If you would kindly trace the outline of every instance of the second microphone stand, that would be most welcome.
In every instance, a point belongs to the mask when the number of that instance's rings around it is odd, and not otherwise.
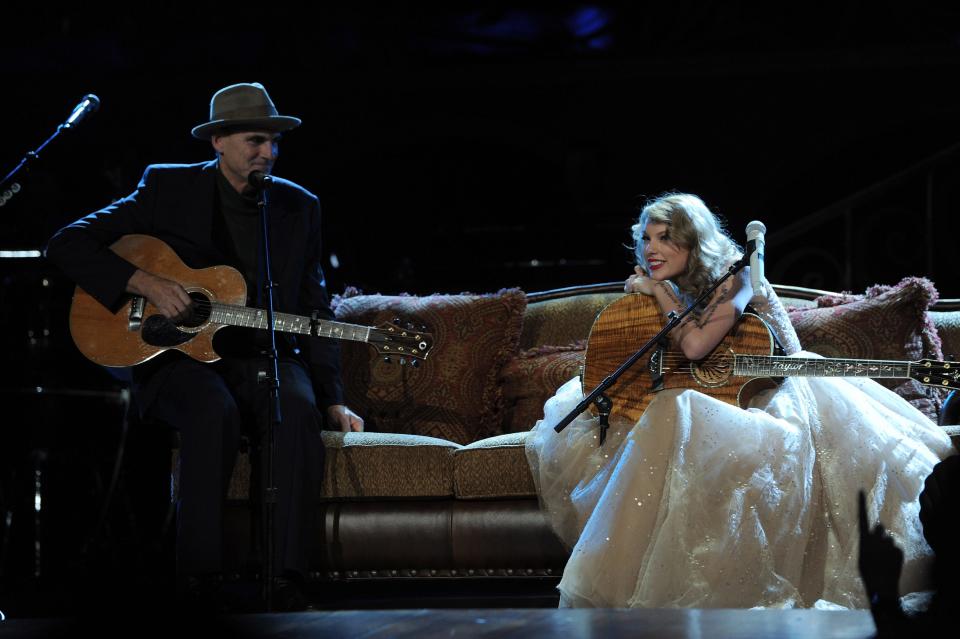
[[[22,190],[22,184],[13,181],[21,170],[26,172],[32,163],[39,159],[40,153],[64,131],[73,130],[87,115],[96,111],[99,107],[100,102],[96,95],[88,94],[83,99],[75,108],[67,120],[56,129],[37,149],[27,152],[16,167],[0,180],[0,207],[2,207]]]
[[[276,338],[273,289],[277,286],[272,277],[268,212],[268,193],[271,182],[267,179],[249,181],[257,189],[261,223],[261,256],[263,263],[264,287],[268,324],[270,369],[264,382],[269,384],[268,437],[266,461],[266,485],[264,489],[265,519],[265,528],[264,595],[268,612],[273,610],[274,552],[274,521],[277,492],[274,482],[275,434],[282,421],[279,391],[280,381]]]
[[[729,267],[728,271],[681,312],[672,311],[668,314],[669,320],[665,326],[645,344],[602,381],[569,413],[553,428],[558,433],[565,429],[572,421],[592,404],[596,404],[598,408],[600,433],[599,446],[604,443],[608,420],[613,404],[609,397],[604,394],[617,380],[649,351],[658,344],[690,313],[713,295],[716,290],[729,278],[743,269],[749,262],[749,257],[756,249],[756,240],[750,240],[742,258]]]

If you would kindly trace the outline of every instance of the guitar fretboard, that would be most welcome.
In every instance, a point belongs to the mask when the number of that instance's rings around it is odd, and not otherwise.
[[[210,321],[221,324],[262,329],[267,329],[269,325],[267,310],[212,302],[211,306]],[[318,320],[316,334],[323,337],[363,342],[369,342],[371,327],[325,320]],[[274,327],[277,331],[310,335],[315,334],[311,329],[311,319],[308,317],[284,313],[274,313]]]
[[[779,377],[794,376],[833,377],[909,378],[912,362],[831,358],[798,358],[775,356],[763,356],[735,355],[734,374],[741,376],[756,376]]]

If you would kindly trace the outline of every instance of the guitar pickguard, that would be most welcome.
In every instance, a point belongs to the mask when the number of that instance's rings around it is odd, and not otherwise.
[[[210,318],[210,308],[211,294],[200,288],[187,291],[194,303],[193,311],[178,325],[159,314],[152,315],[142,322],[141,338],[146,344],[157,347],[172,347],[183,344],[193,339],[204,326]]]
[[[168,319],[161,315],[157,314],[148,317],[143,323],[141,331],[141,338],[147,344],[157,347],[172,347],[186,343],[195,337],[196,333],[187,332],[182,330]]]

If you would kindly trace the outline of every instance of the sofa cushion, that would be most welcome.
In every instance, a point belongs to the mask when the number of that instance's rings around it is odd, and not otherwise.
[[[347,433],[326,430],[322,434],[326,455],[321,497],[327,499],[396,497],[409,498],[449,497],[453,495],[453,462],[451,453],[460,447],[452,442],[430,437],[384,433]]]
[[[960,453],[960,425],[947,425],[943,427],[944,431],[950,438],[955,450]]]
[[[861,295],[842,294],[819,297],[815,308],[789,309],[789,314],[804,349],[829,357],[899,360],[943,359],[940,341],[926,310],[939,296],[930,281],[922,278],[906,278],[894,286],[874,286]],[[943,395],[941,389],[926,387],[913,380],[893,379],[884,380],[878,379],[879,383],[895,391],[936,422]]]
[[[365,418],[367,431],[417,434],[445,439],[459,443],[468,443],[501,432],[502,395],[499,380],[500,369],[516,351],[527,297],[517,288],[490,295],[434,295],[425,297],[361,295],[340,300],[336,308],[337,319],[351,323],[380,325],[398,317],[417,326],[423,325],[433,335],[433,348],[418,368],[385,362],[369,345],[359,343],[342,344],[342,371],[347,404]]]
[[[503,432],[517,432],[531,429],[537,421],[543,417],[543,406],[561,385],[579,374],[583,363],[586,345],[585,339],[565,346],[543,346],[522,351],[512,358],[503,369],[501,376],[504,402],[503,421]]]
[[[568,344],[587,337],[598,313],[609,304],[623,296],[623,290],[572,296],[530,303],[525,316],[519,348],[526,349],[541,345],[560,344]]]
[[[949,358],[960,359],[960,310],[946,310],[942,311],[929,311],[928,315],[934,323],[937,328],[937,332],[942,342],[942,350],[945,356]]]
[[[525,452],[525,444],[529,432],[519,432],[492,437],[459,448],[453,452],[454,470],[453,474],[455,496],[460,499],[482,499],[536,497],[536,491],[530,471]]]

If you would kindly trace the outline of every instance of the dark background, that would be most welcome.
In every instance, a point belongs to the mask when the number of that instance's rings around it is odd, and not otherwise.
[[[5,8],[0,52],[2,128],[0,175],[52,134],[85,93],[100,96],[100,112],[54,141],[21,179],[22,191],[0,208],[0,249],[39,248],[55,229],[132,191],[147,163],[203,161],[213,156],[208,144],[190,138],[189,129],[207,119],[210,95],[228,83],[263,82],[282,113],[302,117],[304,125],[284,138],[275,172],[318,193],[324,208],[325,248],[331,293],[350,285],[379,293],[488,292],[516,285],[528,291],[622,279],[630,272],[629,228],[643,199],[670,190],[694,191],[725,218],[738,241],[748,220],[761,219],[768,227],[767,274],[776,283],[858,291],[913,275],[929,276],[944,297],[960,297],[953,261],[958,204],[960,9],[915,2],[881,0],[827,5],[688,1],[657,3],[371,3],[207,8],[198,4],[143,8]],[[37,576],[32,541],[43,539],[43,575],[83,575],[73,562],[98,548],[113,555],[126,525],[101,513],[122,432],[123,385],[76,354],[65,324],[72,285],[41,259],[0,259],[0,326],[3,330],[1,500],[14,525],[2,527],[0,570],[7,591],[25,592],[17,580]],[[48,520],[38,533],[30,523],[36,470],[49,469]]]
[[[852,207],[850,239],[842,216],[830,217],[808,232],[790,233],[788,226],[959,142],[957,71],[960,60],[960,11],[907,2],[836,3],[828,9],[685,1],[668,3],[481,3],[349,3],[349,7],[222,12],[196,6],[135,10],[40,10],[9,20],[0,50],[3,59],[5,132],[0,164],[4,173],[48,136],[86,92],[100,96],[101,111],[50,146],[16,198],[0,210],[0,236],[6,246],[40,246],[53,229],[132,191],[146,163],[208,160],[212,149],[189,136],[189,129],[205,120],[213,91],[232,82],[262,81],[282,113],[300,116],[305,124],[284,139],[276,172],[317,192],[324,206],[327,252],[337,255],[340,268],[327,267],[332,293],[351,283],[369,292],[484,292],[512,285],[532,290],[624,278],[630,269],[625,244],[638,201],[674,189],[696,192],[728,220],[732,232],[741,242],[746,221],[760,218],[769,228],[768,276],[779,283],[858,290],[913,274],[932,277],[944,296],[960,296],[951,276],[955,159],[937,165],[931,195],[937,245],[928,247],[926,170]]]

